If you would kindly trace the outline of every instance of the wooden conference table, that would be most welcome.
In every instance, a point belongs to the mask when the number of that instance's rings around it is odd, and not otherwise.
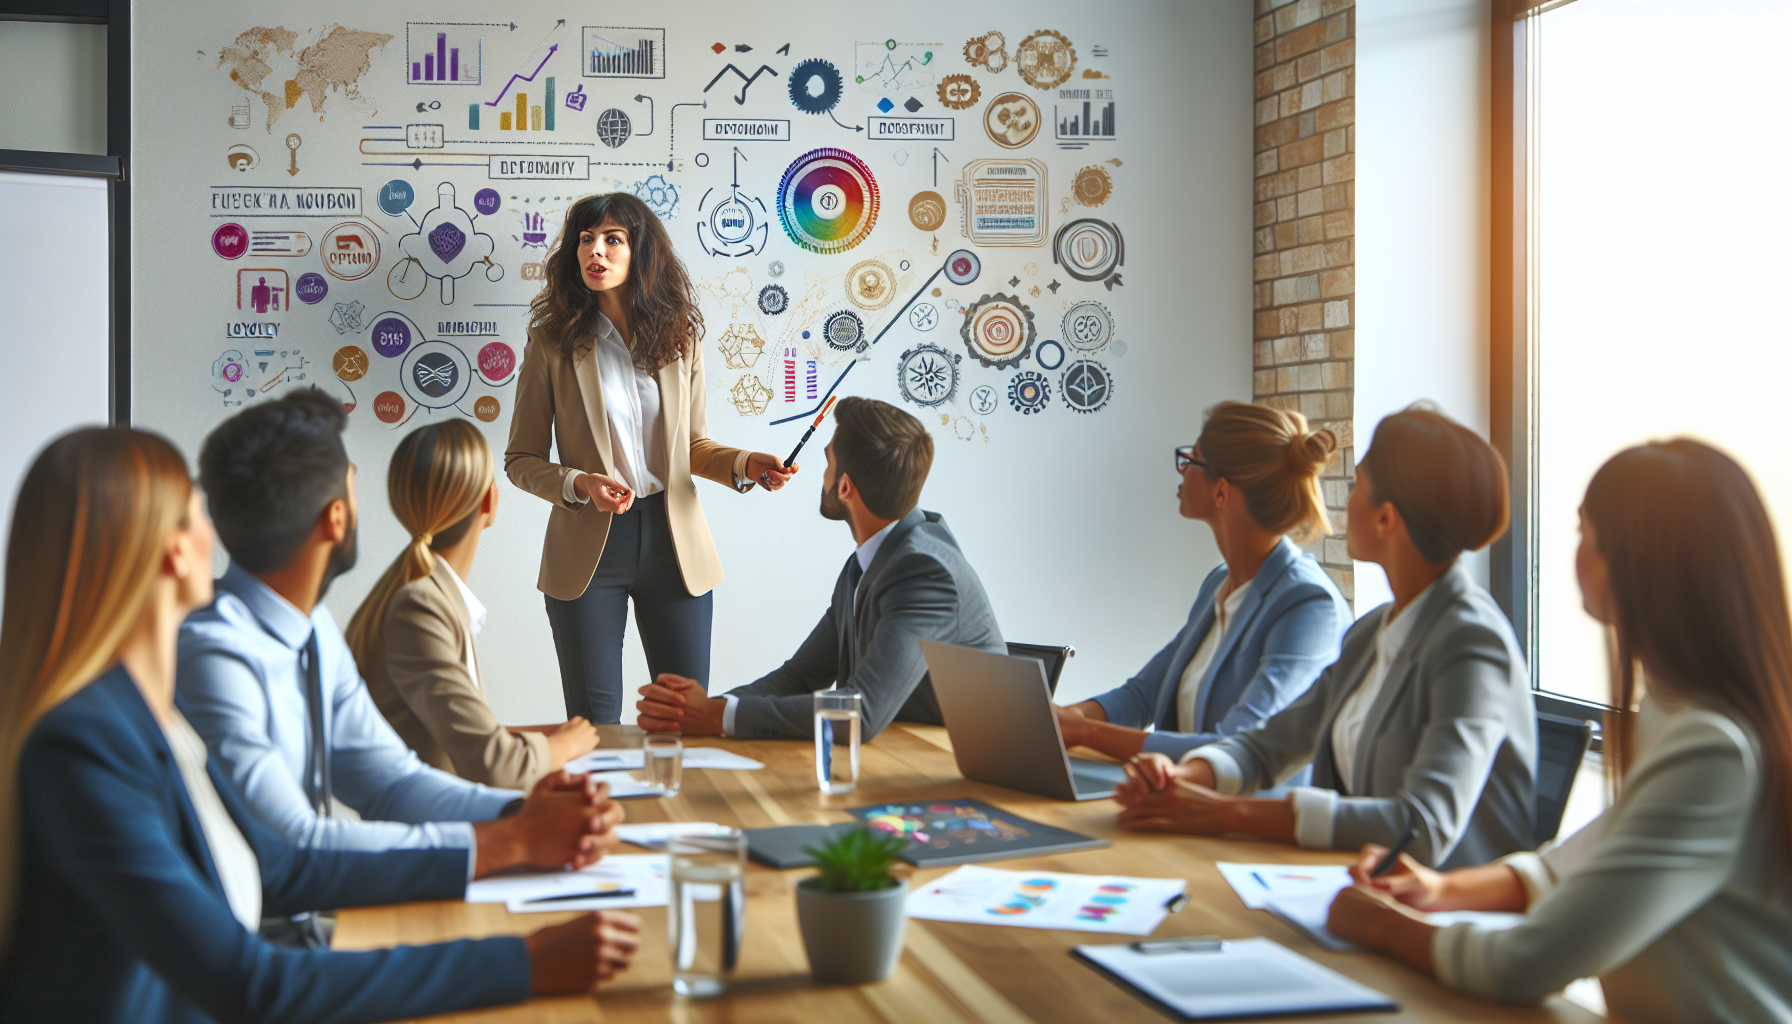
[[[796,920],[793,887],[809,870],[781,872],[750,863],[746,879],[748,936],[735,982],[725,997],[701,1001],[673,995],[664,909],[643,908],[641,949],[631,969],[590,997],[537,998],[526,1003],[437,1019],[485,1023],[508,1022],[828,1022],[1053,1024],[1162,1023],[1166,1015],[1109,981],[1069,952],[1078,943],[1120,941],[1081,933],[910,920],[903,959],[890,980],[866,986],[820,986],[811,980]],[[1343,863],[1345,854],[1306,852],[1286,845],[1235,840],[1131,833],[1117,828],[1112,800],[1067,803],[964,780],[957,771],[944,728],[898,724],[863,747],[859,789],[848,796],[826,797],[817,791],[810,743],[697,739],[692,745],[718,745],[766,763],[761,771],[686,770],[678,798],[626,802],[630,821],[710,821],[747,828],[848,820],[842,809],[880,802],[975,797],[1039,821],[1112,840],[1112,847],[996,863],[1001,868],[1187,878],[1192,899],[1185,909],[1164,919],[1155,937],[1213,934],[1233,938],[1263,935],[1397,999],[1405,1012],[1392,1015],[1352,1014],[1302,1020],[1470,1022],[1557,1022],[1583,1024],[1605,1020],[1557,996],[1537,1008],[1498,1007],[1455,996],[1410,969],[1379,955],[1331,954],[1264,912],[1244,909],[1213,862]],[[351,949],[521,933],[568,919],[572,914],[511,915],[502,905],[438,902],[345,910],[340,914],[334,946]],[[600,727],[606,750],[640,745],[639,732],[632,728]],[[915,882],[927,882],[952,868],[917,872]],[[617,852],[643,852],[624,844]]]

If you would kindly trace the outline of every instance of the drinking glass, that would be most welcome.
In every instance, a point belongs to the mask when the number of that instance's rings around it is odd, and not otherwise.
[[[654,733],[643,738],[644,782],[658,789],[664,797],[676,796],[680,792],[682,777],[682,739],[677,735]]]
[[[813,694],[815,758],[816,773],[820,791],[830,795],[849,793],[855,789],[859,771],[860,726],[862,699],[858,691],[847,689],[820,690]]]
[[[673,987],[679,994],[701,997],[722,994],[737,965],[744,936],[745,895],[743,882],[747,843],[743,830],[729,829],[724,835],[675,837],[669,841],[671,896],[669,906],[669,935],[674,971]]]

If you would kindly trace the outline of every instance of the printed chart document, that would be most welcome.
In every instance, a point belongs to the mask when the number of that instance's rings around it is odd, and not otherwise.
[[[611,750],[599,749],[568,762],[565,769],[575,773],[643,770],[644,766],[644,751],[639,747]],[[763,763],[720,748],[702,747],[686,747],[683,752],[682,765],[688,769],[702,768],[720,770],[756,770],[764,768]]]
[[[1398,1011],[1399,1005],[1388,997],[1324,967],[1266,938],[1252,938],[1219,943],[1216,950],[1198,952],[1140,953],[1129,944],[1076,947],[1075,953],[1187,1019],[1202,1020],[1285,1014],[1354,1011]]]
[[[669,902],[669,856],[662,854],[608,856],[594,865],[579,871],[530,873],[495,876],[468,884],[466,903],[504,903],[511,913],[581,911],[666,906]]]
[[[908,897],[907,910],[909,917],[956,922],[1136,935],[1150,934],[1169,912],[1166,905],[1184,892],[1183,879],[1157,879],[1044,872],[1017,872],[967,865],[916,890]]]

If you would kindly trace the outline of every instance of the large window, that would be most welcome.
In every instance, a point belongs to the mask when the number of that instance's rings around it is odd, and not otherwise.
[[[1645,439],[1691,434],[1728,450],[1749,468],[1775,515],[1783,545],[1792,540],[1792,436],[1792,202],[1788,196],[1792,148],[1783,110],[1785,40],[1792,37],[1792,0],[1574,0],[1517,22],[1514,126],[1516,270],[1516,387],[1523,388],[1514,417],[1514,447],[1526,462],[1515,523],[1526,530],[1531,588],[1513,587],[1529,630],[1538,688],[1594,702],[1607,701],[1609,672],[1603,632],[1582,610],[1574,573],[1578,506],[1593,472],[1613,453]]]

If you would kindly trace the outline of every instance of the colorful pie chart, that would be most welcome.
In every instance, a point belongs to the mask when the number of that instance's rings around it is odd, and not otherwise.
[[[779,214],[786,232],[795,243],[810,251],[827,254],[847,251],[862,242],[874,227],[880,203],[877,184],[869,167],[855,155],[835,148],[822,148],[808,152],[788,166],[779,186]]]

